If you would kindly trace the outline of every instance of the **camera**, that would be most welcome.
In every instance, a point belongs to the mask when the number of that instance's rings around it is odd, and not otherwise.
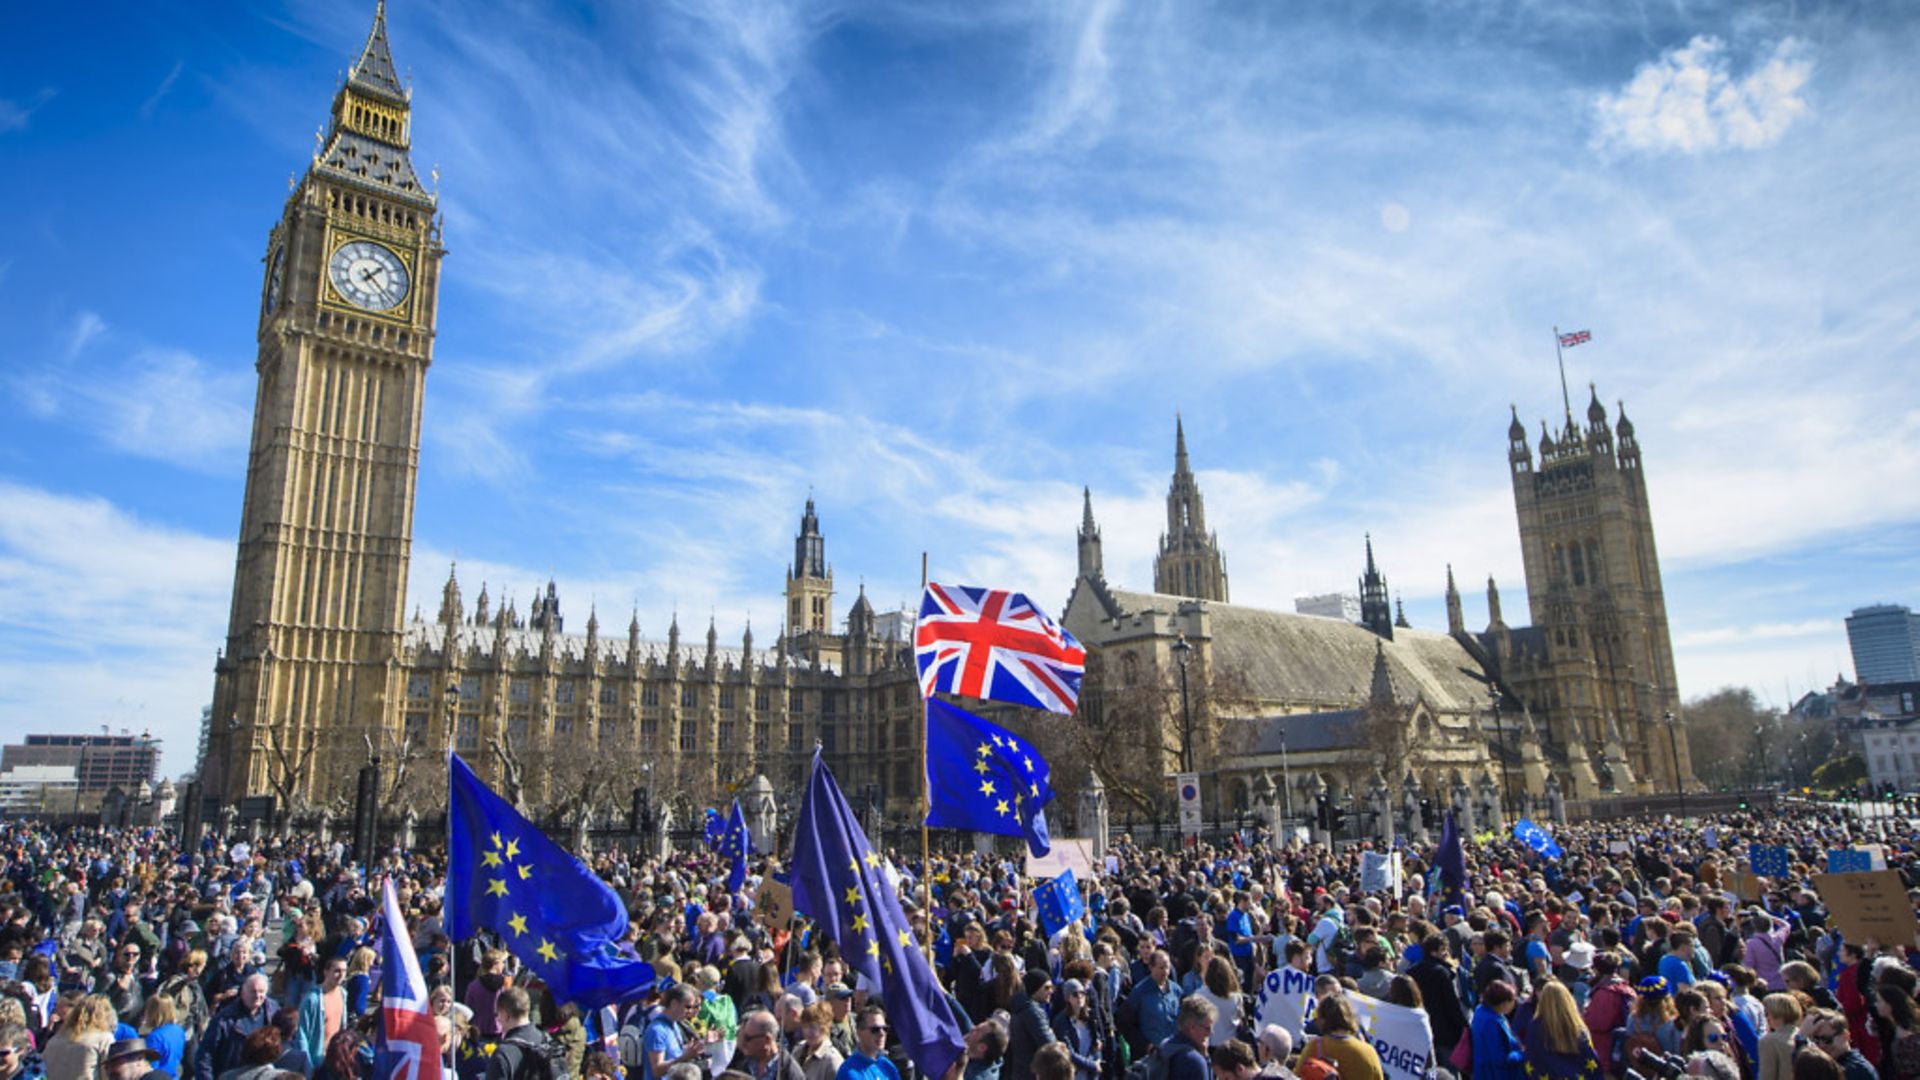
[[[1661,1053],[1640,1047],[1634,1054],[1634,1062],[1639,1071],[1631,1068],[1627,1070],[1628,1075],[1639,1080],[1674,1080],[1686,1073],[1687,1060],[1679,1055]]]

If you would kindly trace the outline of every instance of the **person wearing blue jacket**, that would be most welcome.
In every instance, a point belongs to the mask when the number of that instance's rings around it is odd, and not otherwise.
[[[1497,979],[1486,987],[1471,1022],[1472,1080],[1525,1080],[1525,1052],[1508,1019],[1517,1006],[1517,993],[1513,985]]]

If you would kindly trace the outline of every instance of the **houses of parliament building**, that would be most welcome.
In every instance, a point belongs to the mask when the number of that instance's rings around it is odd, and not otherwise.
[[[200,780],[209,797],[279,794],[295,804],[322,805],[344,794],[367,755],[453,746],[485,776],[505,768],[498,746],[546,763],[529,790],[549,795],[586,761],[621,763],[662,791],[704,800],[758,772],[792,790],[817,742],[846,787],[910,816],[922,787],[920,707],[905,616],[877,613],[862,591],[840,622],[820,518],[808,499],[785,575],[784,625],[773,641],[684,639],[676,619],[662,639],[644,636],[636,618],[609,633],[593,610],[570,632],[553,582],[521,612],[479,590],[470,604],[452,572],[432,619],[406,613],[423,397],[434,348],[442,250],[437,201],[410,164],[410,94],[396,74],[381,10],[357,61],[334,96],[326,135],[267,237],[258,331],[258,377],[227,642],[219,657]],[[1613,425],[1595,396],[1585,422],[1542,431],[1537,453],[1516,416],[1507,441],[1532,622],[1509,627],[1490,580],[1486,629],[1470,631],[1448,569],[1448,630],[1417,631],[1390,613],[1384,575],[1367,549],[1360,623],[1233,605],[1219,539],[1209,530],[1182,429],[1176,432],[1175,465],[1150,593],[1109,585],[1089,493],[1078,538],[1079,570],[1062,620],[1094,653],[1086,690],[1167,683],[1178,642],[1193,647],[1196,678],[1231,668],[1246,676],[1230,722],[1249,738],[1241,753],[1203,747],[1201,770],[1220,774],[1219,800],[1243,800],[1276,724],[1293,735],[1292,781],[1356,783],[1355,710],[1388,709],[1410,732],[1409,769],[1387,780],[1436,788],[1510,765],[1531,791],[1556,782],[1571,795],[1657,790],[1691,774],[1684,751],[1659,737],[1678,697],[1639,449],[1623,410]]]

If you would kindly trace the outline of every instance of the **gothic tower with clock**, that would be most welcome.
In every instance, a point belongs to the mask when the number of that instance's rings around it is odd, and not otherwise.
[[[435,195],[423,186],[410,161],[410,96],[390,57],[383,1],[360,56],[334,97],[329,126],[268,239],[258,327],[257,388],[228,637],[216,667],[214,705],[202,780],[209,796],[275,795],[283,802],[322,803],[345,791],[369,744],[382,747],[397,728],[404,675],[403,626],[424,381],[431,361],[441,250]]]

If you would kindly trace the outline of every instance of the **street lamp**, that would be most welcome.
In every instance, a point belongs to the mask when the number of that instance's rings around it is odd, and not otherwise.
[[[1192,773],[1193,769],[1191,738],[1191,722],[1188,685],[1188,669],[1192,647],[1182,633],[1171,647],[1180,672],[1181,708],[1182,717],[1181,738],[1181,756],[1182,772]]]
[[[1497,683],[1489,678],[1488,687],[1490,714],[1499,741],[1502,779],[1502,814],[1510,822],[1514,817],[1510,770],[1504,727],[1501,721],[1499,709],[1500,699],[1500,691]]]
[[[1663,721],[1668,731],[1674,779],[1679,796],[1680,814],[1683,822],[1687,816],[1685,790],[1677,752],[1677,738],[1676,734],[1677,720],[1675,713],[1668,709],[1663,716]]]
[[[450,670],[446,677],[443,695],[445,706],[445,719],[448,745],[459,749],[457,728],[458,718],[458,707],[461,691],[455,674]]]
[[[1291,827],[1290,777],[1286,739],[1287,729],[1287,720],[1282,716],[1279,720],[1280,736],[1280,752],[1282,760],[1283,780],[1282,786],[1283,802],[1283,825],[1287,828]]]

